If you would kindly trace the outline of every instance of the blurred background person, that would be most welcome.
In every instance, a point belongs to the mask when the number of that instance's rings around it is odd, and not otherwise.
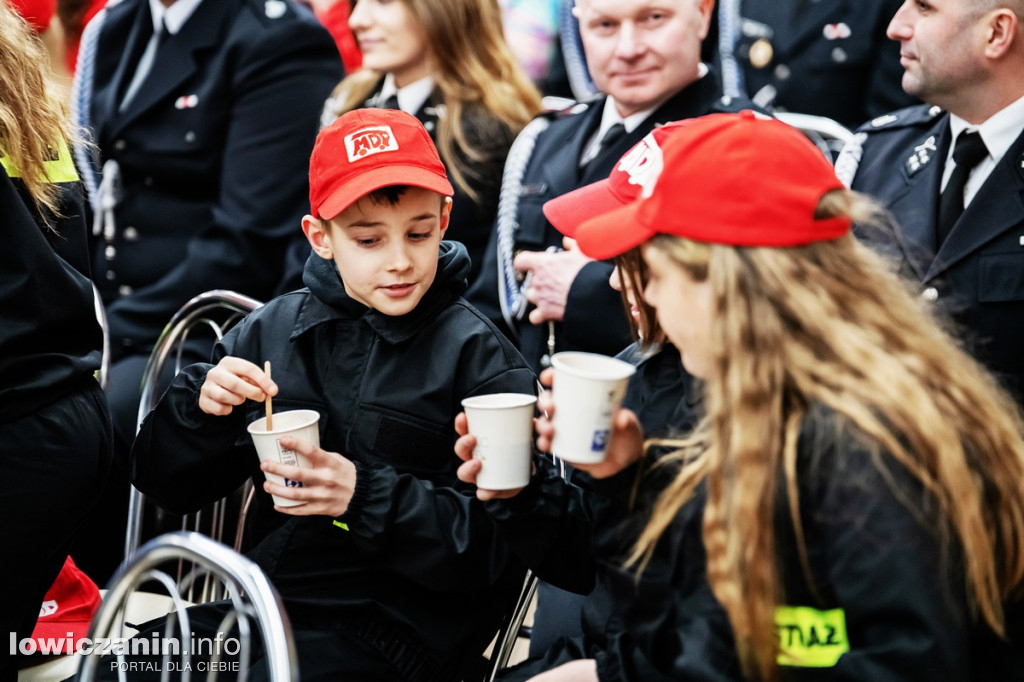
[[[7,4],[0,3],[0,262],[0,488],[0,518],[7,555],[0,565],[0,630],[14,642],[31,636],[45,595],[65,561],[74,538],[101,491],[111,461],[111,425],[105,397],[95,375],[101,366],[103,335],[96,316],[81,185],[71,157],[69,123],[65,100],[50,78],[47,55],[39,38]],[[0,681],[11,682],[17,679],[17,658],[13,653],[0,656]]]
[[[464,243],[472,260],[470,282],[475,280],[495,221],[502,168],[513,138],[541,108],[540,95],[504,39],[498,0],[357,0],[351,10],[350,23],[363,55],[363,68],[340,83],[324,107],[323,124],[329,123],[343,113],[362,106],[400,109],[417,117],[434,140],[455,189],[451,219],[446,238]]]
[[[716,62],[726,94],[748,96],[757,104],[771,111],[794,112],[828,117],[850,129],[894,109],[918,102],[900,87],[901,69],[898,46],[886,38],[886,27],[902,0],[722,0],[716,6],[715,20],[704,50]]]
[[[91,194],[93,270],[109,319],[111,365],[107,390],[117,437],[115,464],[104,500],[72,554],[80,567],[102,585],[122,557],[128,493],[127,456],[135,433],[142,373],[152,348],[171,316],[192,297],[210,289],[229,289],[266,301],[280,289],[288,246],[305,239],[298,228],[308,207],[308,164],[323,100],[344,72],[334,40],[307,8],[286,0],[125,0],[102,9],[85,28],[79,54],[73,103],[77,122],[96,146],[79,148],[75,156]]]

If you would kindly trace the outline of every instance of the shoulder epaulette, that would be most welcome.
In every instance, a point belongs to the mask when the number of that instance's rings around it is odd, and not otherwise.
[[[938,116],[944,112],[941,107],[924,104],[919,104],[876,117],[861,126],[857,131],[868,133],[885,130],[891,130],[929,124]]]
[[[580,113],[587,110],[589,103],[558,96],[545,96],[542,101],[542,112],[538,115],[548,118],[552,120]]]

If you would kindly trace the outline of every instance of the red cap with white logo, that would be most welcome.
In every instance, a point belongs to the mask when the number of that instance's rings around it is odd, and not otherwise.
[[[97,585],[75,565],[69,555],[56,579],[47,592],[41,605],[39,617],[31,637],[37,640],[51,640],[47,643],[37,641],[37,649],[53,654],[60,653],[69,654],[74,651],[75,641],[87,637],[90,623],[101,602],[101,596]]]
[[[555,228],[568,237],[575,237],[576,229],[582,222],[650,195],[655,183],[663,168],[663,158],[661,147],[673,132],[689,124],[689,120],[666,123],[657,127],[621,157],[607,178],[574,190],[549,201],[543,205],[543,212]]]
[[[386,109],[357,109],[344,114],[320,132],[316,140],[310,160],[309,178],[311,211],[315,216],[328,219],[335,217],[366,194],[388,186],[405,185],[424,188],[449,197],[454,193],[433,141],[419,120],[405,112]]]

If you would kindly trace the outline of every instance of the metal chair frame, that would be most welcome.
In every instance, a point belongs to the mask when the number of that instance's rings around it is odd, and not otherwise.
[[[159,400],[158,384],[167,362],[173,356],[175,375],[182,369],[182,355],[185,343],[194,329],[201,326],[211,329],[216,341],[220,340],[231,326],[247,314],[263,305],[259,300],[228,290],[211,290],[195,296],[178,310],[164,329],[149,357],[141,382],[141,395],[137,420],[137,429]],[[249,481],[243,495],[243,502],[239,511],[239,521],[233,538],[223,538],[229,502],[225,499],[214,503],[210,512],[210,534],[214,539],[231,545],[236,551],[241,549],[243,522],[252,500],[253,490]],[[139,548],[142,531],[144,495],[132,485],[130,491],[127,529],[125,543],[125,557],[129,560]],[[200,529],[204,520],[201,512],[183,518],[182,530]]]
[[[159,568],[169,563],[192,564],[185,581],[209,577],[221,582],[234,609],[220,623],[219,631],[228,634],[237,625],[239,637],[239,662],[237,680],[244,682],[248,678],[253,630],[257,630],[262,639],[270,680],[274,682],[299,682],[298,661],[290,623],[278,593],[257,565],[231,548],[202,534],[189,531],[177,531],[161,535],[149,541],[123,562],[111,580],[109,589],[91,623],[88,637],[92,642],[119,641],[125,638],[124,617],[130,595],[141,585],[157,582],[165,588],[173,606],[164,633],[165,638],[173,636],[175,623],[179,626],[182,643],[192,640],[186,601],[180,589],[181,583]],[[103,653],[93,653],[81,657],[77,679],[81,682],[93,682]],[[181,682],[189,682],[189,652],[182,646]],[[217,668],[211,664],[206,680],[211,682],[216,678]],[[169,671],[170,653],[165,652],[161,671]],[[119,679],[124,682],[126,666],[118,666]],[[211,663],[220,660],[218,651],[213,653]],[[117,662],[124,663],[124,655],[121,651]]]
[[[829,117],[791,112],[776,112],[772,114],[778,119],[800,130],[818,147],[830,162],[834,162],[839,153],[845,145],[853,140],[855,133]]]

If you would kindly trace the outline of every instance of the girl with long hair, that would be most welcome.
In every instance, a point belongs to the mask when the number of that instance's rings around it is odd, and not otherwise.
[[[707,486],[703,531],[710,585],[729,617],[745,674],[756,680],[961,680],[1024,679],[1024,424],[1014,402],[890,265],[855,239],[850,226],[885,225],[876,203],[844,188],[823,156],[795,128],[745,112],[697,118],[665,144],[660,172],[645,186],[642,200],[584,222],[574,236],[588,257],[607,259],[639,246],[650,275],[643,294],[690,374],[703,380],[705,413],[702,422],[671,458],[681,468],[659,497],[629,559],[642,572],[660,541],[674,542],[673,520],[699,487]],[[642,434],[634,416],[618,413],[609,458],[595,475],[608,475],[643,456]],[[537,448],[548,448],[554,428],[542,418]]]
[[[81,187],[69,151],[70,132],[64,103],[46,66],[50,63],[40,38],[4,3],[0,3],[0,283],[0,508],[3,544],[10,552],[0,564],[0,629],[18,643],[32,635],[44,596],[59,573],[83,517],[101,491],[111,456],[111,427],[105,397],[94,374],[100,369],[103,339],[94,306]],[[17,656],[0,656],[0,682],[13,682],[17,677]]]
[[[495,218],[504,159],[517,133],[541,110],[540,95],[506,43],[502,32],[501,11],[496,0],[352,0],[349,23],[363,53],[363,68],[343,79],[325,105],[323,120],[325,125],[347,111],[362,107],[400,108],[418,117],[433,138],[455,189],[451,221],[446,238],[464,243],[472,259],[471,281],[476,277]]]

